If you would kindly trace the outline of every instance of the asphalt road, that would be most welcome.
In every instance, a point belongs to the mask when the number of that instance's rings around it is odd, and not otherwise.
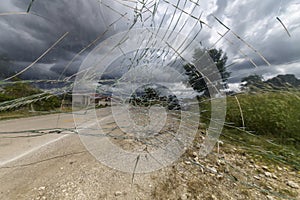
[[[150,194],[153,187],[152,174],[136,174],[132,183],[132,174],[118,171],[105,166],[92,156],[85,148],[77,134],[73,132],[75,125],[81,127],[85,126],[90,127],[95,126],[95,117],[100,121],[109,119],[109,109],[101,109],[96,113],[88,113],[84,115],[77,115],[75,124],[72,114],[57,114],[26,118],[2,121],[0,123],[0,199],[151,199]]]
[[[74,130],[74,123],[72,114],[54,114],[52,115],[48,115],[26,118],[3,121],[0,121],[0,166],[4,165],[21,158],[37,150],[42,147],[57,141],[67,136],[65,135],[72,133],[66,130],[62,132],[60,130],[69,129]]]

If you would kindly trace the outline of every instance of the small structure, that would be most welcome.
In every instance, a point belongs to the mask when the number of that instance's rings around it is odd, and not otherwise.
[[[90,105],[91,103],[91,101],[90,94],[84,94],[78,93],[80,94],[72,94],[72,100],[73,106],[78,107],[85,107]]]
[[[72,96],[73,106],[78,107],[84,107],[92,105],[100,105],[105,104],[109,105],[112,97],[100,94],[80,93],[76,93],[78,94],[72,94]]]

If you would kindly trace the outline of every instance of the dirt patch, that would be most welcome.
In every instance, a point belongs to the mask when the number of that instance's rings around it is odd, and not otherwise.
[[[152,194],[154,199],[206,199],[210,200],[221,199],[260,199],[264,200],[283,199],[299,199],[300,195],[300,191],[298,186],[300,182],[300,173],[286,166],[274,165],[267,165],[264,163],[255,161],[242,150],[228,144],[226,144],[220,147],[219,153],[217,153],[217,147],[207,158],[199,158],[198,153],[199,147],[188,150],[178,162],[171,167],[167,169],[167,177],[158,177],[156,186]]]

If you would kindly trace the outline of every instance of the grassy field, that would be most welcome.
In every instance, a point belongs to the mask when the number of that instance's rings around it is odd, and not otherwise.
[[[257,135],[267,136],[273,139],[273,140],[282,144],[292,145],[299,148],[300,142],[300,93],[274,92],[266,92],[268,93],[248,94],[242,94],[235,97],[229,97],[227,100],[227,114],[226,121],[232,123],[236,127],[243,127],[244,125],[245,130]]]
[[[300,92],[290,92],[279,91],[275,92],[266,92],[251,94],[242,94],[227,97],[227,109],[226,122],[221,139],[233,144],[240,146],[256,158],[266,160],[272,162],[280,162],[291,166],[299,170],[300,170],[300,104]],[[209,112],[204,112],[200,121],[207,123],[209,118]],[[200,104],[203,110],[210,110],[209,107],[210,104],[207,100]]]

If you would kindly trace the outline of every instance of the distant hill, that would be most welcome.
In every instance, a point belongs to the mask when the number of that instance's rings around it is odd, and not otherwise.
[[[287,74],[283,75],[279,75],[273,78],[263,81],[262,77],[257,75],[251,75],[242,79],[243,83],[244,81],[246,83],[242,84],[242,88],[247,90],[254,91],[266,89],[280,90],[285,89],[295,89],[300,90],[300,80],[296,78],[296,76],[292,74]]]
[[[300,90],[300,80],[296,78],[296,76],[292,74],[288,74],[284,75],[278,75],[278,76],[268,80],[263,83],[265,83],[273,87],[290,87],[299,88]]]

